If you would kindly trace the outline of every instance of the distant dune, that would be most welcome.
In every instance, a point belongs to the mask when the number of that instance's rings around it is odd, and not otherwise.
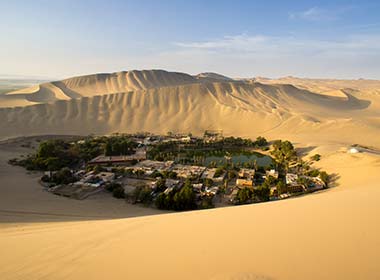
[[[231,78],[217,73],[209,72],[203,72],[205,73],[201,73],[195,76],[196,78],[205,80],[210,81],[231,81],[235,80]]]
[[[4,104],[8,104],[12,99],[17,107],[0,109],[0,118],[5,121],[0,123],[0,138],[51,133],[60,134],[106,134],[116,132],[152,131],[158,133],[165,133],[169,131],[187,131],[200,134],[206,129],[223,129],[226,135],[230,135],[286,137],[295,140],[304,138],[339,141],[351,139],[347,142],[362,142],[366,137],[370,144],[378,146],[377,138],[367,136],[377,134],[380,124],[378,81],[371,81],[369,87],[365,81],[311,80],[288,78],[273,80],[258,78],[254,81],[246,80],[234,80],[215,73],[205,73],[195,76],[158,70],[148,70],[89,75],[52,82],[6,94]],[[355,133],[356,128],[367,133]]]
[[[171,86],[198,82],[195,77],[182,73],[169,72],[161,70],[154,70],[144,71],[134,71],[120,72],[108,74],[98,74],[76,77],[63,80],[45,83],[33,87],[10,92],[1,97],[0,102],[0,107],[24,106],[26,101],[32,103],[46,103],[55,101],[109,94],[128,91],[141,90],[166,86]],[[12,106],[8,106],[7,100],[13,100]]]

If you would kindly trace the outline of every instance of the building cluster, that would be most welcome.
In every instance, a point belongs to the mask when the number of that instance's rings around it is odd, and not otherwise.
[[[272,169],[258,172],[254,169],[248,168],[242,168],[237,171],[233,169],[229,170],[193,165],[180,164],[173,161],[159,161],[147,159],[146,146],[169,141],[191,142],[194,138],[187,134],[171,134],[164,136],[158,136],[147,134],[133,135],[131,139],[139,144],[134,154],[121,156],[109,156],[101,155],[89,161],[88,165],[92,171],[81,170],[73,172],[76,182],[65,185],[54,186],[49,190],[56,194],[79,199],[85,198],[102,190],[110,183],[118,183],[123,187],[125,194],[133,193],[137,188],[142,187],[152,189],[152,194],[156,190],[157,184],[161,177],[165,177],[164,189],[160,186],[161,191],[167,194],[174,190],[182,189],[186,180],[190,181],[197,198],[210,197],[221,204],[234,202],[239,190],[247,188],[253,191],[269,181],[273,182],[284,181],[285,189],[278,190],[276,182],[270,185],[270,200],[286,198],[295,194],[315,191],[323,189],[325,185],[320,178],[301,175],[294,173],[287,173],[285,177],[279,178],[279,171]],[[224,138],[222,131],[205,131],[204,142],[217,141]],[[99,166],[102,171],[94,172],[95,166]]]
[[[111,172],[104,172],[96,173],[93,171],[86,172],[83,170],[79,170],[81,171],[73,172],[73,177],[77,179],[77,181],[72,183],[66,184],[60,184],[53,187],[49,188],[49,191],[57,195],[78,199],[82,199],[86,198],[91,195],[95,194],[103,190],[103,187],[107,184],[113,182],[115,179],[115,174]]]
[[[111,165],[129,165],[146,159],[147,155],[146,156],[147,153],[145,148],[138,148],[135,153],[131,155],[117,156],[109,156],[101,155],[95,158],[88,162],[89,165],[106,165],[104,166]]]
[[[315,191],[322,190],[325,186],[324,182],[318,177],[314,177],[302,175],[299,175],[295,173],[287,173],[286,176],[286,183],[288,191],[288,193],[297,193],[310,192]],[[280,195],[280,198],[285,198],[289,194],[282,194],[284,195]]]
[[[123,187],[126,194],[131,193],[138,187],[147,187],[155,191],[160,174],[171,173],[176,175],[172,178],[165,179],[165,189],[162,191],[167,194],[174,190],[178,190],[183,187],[185,180],[190,180],[197,198],[208,197],[212,197],[216,201],[225,202],[229,203],[234,202],[239,190],[246,188],[253,190],[260,187],[263,182],[270,177],[276,180],[279,179],[279,172],[273,169],[267,170],[264,174],[260,173],[258,175],[255,169],[243,168],[237,171],[234,178],[228,178],[226,171],[221,171],[216,168],[208,168],[210,167],[177,164],[173,161],[158,161],[146,159],[146,153],[139,151],[133,155],[122,157],[98,157],[90,161],[90,165],[100,165],[104,171],[97,173],[93,171],[87,172],[80,170],[74,174],[78,181],[67,185],[61,185],[50,188],[53,193],[78,199],[82,199],[103,189],[108,184],[113,182],[120,183]],[[285,178],[286,188],[286,192],[280,194],[275,185],[270,187],[270,200],[283,199],[296,194],[315,191],[323,189],[325,185],[319,177],[313,177],[301,175],[294,173],[287,173]],[[118,177],[113,171],[115,167],[126,171],[124,175]],[[132,159],[135,164],[131,165]],[[154,174],[158,174],[156,178]]]

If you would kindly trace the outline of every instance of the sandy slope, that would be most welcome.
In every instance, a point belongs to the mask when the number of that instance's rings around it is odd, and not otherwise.
[[[276,79],[271,79],[259,77],[255,79],[255,81],[267,84],[291,84],[296,86],[302,88],[315,92],[320,93],[331,95],[337,94],[338,96],[341,90],[345,90],[358,93],[359,94],[367,93],[371,93],[376,95],[380,94],[380,80],[368,80],[364,79],[352,80],[326,79],[305,79],[294,77],[287,77]]]
[[[223,129],[226,134],[254,137],[261,134],[270,138],[287,138],[295,142],[298,148],[306,154],[321,153],[322,159],[317,165],[338,177],[337,186],[325,192],[283,201],[237,207],[183,213],[143,216],[158,213],[148,209],[122,205],[110,198],[98,197],[80,202],[65,199],[42,192],[36,182],[36,175],[27,175],[20,169],[6,165],[6,158],[23,151],[17,146],[0,147],[0,279],[254,279],[330,279],[334,280],[365,279],[380,279],[380,226],[378,215],[380,211],[380,191],[379,184],[380,156],[378,152],[349,154],[345,151],[353,142],[380,149],[380,95],[377,81],[292,80],[293,86],[281,81],[260,81],[266,84],[249,81],[224,81],[211,82],[210,78],[195,79],[191,76],[183,82],[155,85],[119,91],[119,83],[104,83],[94,86],[100,78],[96,76],[85,76],[82,82],[65,83],[71,92],[58,85],[66,95],[73,94],[66,100],[17,108],[0,108],[0,139],[14,136],[52,133],[75,134],[145,131],[164,133],[168,131],[190,131],[201,134],[204,129]],[[105,218],[135,217],[109,220]],[[86,97],[76,98],[75,93]]]
[[[223,129],[226,135],[256,136],[261,135],[272,137],[285,137],[296,141],[306,138],[312,140],[344,141],[349,144],[356,143],[378,146],[377,136],[380,125],[380,96],[373,94],[364,97],[342,92],[342,96],[331,96],[323,95],[288,85],[270,85],[233,81],[212,83],[206,82],[125,92],[73,99],[22,107],[0,109],[0,119],[4,120],[0,125],[0,138],[4,138],[23,135],[50,134],[77,134],[149,131],[159,133],[165,133],[169,131],[190,131],[199,135],[206,129]]]
[[[380,273],[378,262],[380,255],[380,227],[378,220],[380,193],[376,180],[380,166],[380,158],[366,154],[352,155],[341,152],[330,152],[319,164],[342,175],[341,186],[326,192],[284,201],[220,209],[115,220],[101,221],[50,223],[40,223],[2,229],[0,233],[0,245],[2,249],[0,264],[1,279],[150,279],[332,279],[336,280],[363,279],[379,279]],[[366,176],[351,176],[354,172]]]
[[[47,103],[59,100],[66,100],[76,98],[107,94],[122,92],[167,86],[171,86],[198,82],[197,78],[184,73],[169,72],[161,70],[146,70],[140,71],[134,70],[112,73],[96,74],[69,78],[64,80],[45,83],[35,86],[11,92],[1,96],[0,101],[0,107],[6,107],[25,106],[26,102],[37,103]]]
[[[7,144],[0,144],[0,178],[1,182],[0,193],[0,228],[16,223],[63,221],[78,221],[141,216],[150,215],[159,213],[162,214],[162,211],[141,207],[137,207],[116,199],[106,193],[99,193],[83,201],[63,198],[44,191],[38,181],[42,174],[38,172],[27,174],[23,168],[18,167],[14,167],[8,164],[7,160],[23,154],[27,154],[31,152],[30,148],[21,147],[22,142]]]

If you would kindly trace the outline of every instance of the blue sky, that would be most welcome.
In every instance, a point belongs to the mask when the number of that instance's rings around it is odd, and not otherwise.
[[[92,73],[139,69],[164,69],[195,74],[201,72],[212,71],[235,77],[245,77],[262,76],[275,77],[291,75],[304,77],[363,78],[380,79],[380,1],[238,1],[202,1],[146,0],[134,1],[36,0],[32,1],[0,0],[0,74],[50,77],[59,78]]]

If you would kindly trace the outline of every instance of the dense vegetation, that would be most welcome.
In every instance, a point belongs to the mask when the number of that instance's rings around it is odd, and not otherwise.
[[[165,142],[156,144],[150,147],[148,151],[148,158],[150,159],[162,161],[175,160],[184,164],[191,164],[204,165],[205,157],[215,156],[219,157],[230,156],[235,154],[263,156],[262,155],[252,150],[258,149],[268,149],[268,143],[266,139],[262,137],[258,137],[255,142],[250,139],[245,139],[238,137],[227,137],[222,140],[214,142],[205,142],[201,139],[198,139],[191,143]],[[254,163],[253,161],[248,163],[244,163],[244,167],[253,167]],[[210,163],[211,166],[216,167],[217,163]]]
[[[104,154],[107,156],[126,155],[133,154],[137,145],[137,143],[132,141],[126,137],[114,136],[112,137],[108,137],[105,142]]]
[[[181,211],[187,210],[191,210],[196,209],[196,198],[195,193],[192,187],[190,180],[186,180],[184,186],[179,190],[173,190],[168,193],[161,192],[157,197],[155,203],[157,208],[161,209]]]
[[[123,188],[121,184],[117,183],[111,183],[106,186],[106,190],[109,190],[107,191],[112,192],[112,195],[116,198],[125,198],[124,188]]]
[[[149,136],[149,140],[158,142],[148,146],[148,158],[161,161],[168,160],[174,160],[178,163],[203,165],[217,168],[213,179],[192,176],[184,182],[176,173],[170,170],[164,171],[155,171],[148,175],[143,170],[116,166],[110,170],[119,178],[125,176],[131,178],[149,180],[156,180],[156,185],[153,189],[146,184],[139,185],[131,192],[126,194],[122,185],[114,182],[106,184],[106,188],[116,198],[121,198],[133,203],[141,203],[145,205],[155,204],[157,208],[162,209],[180,211],[209,208],[213,207],[213,198],[216,193],[229,195],[236,190],[234,178],[238,178],[240,167],[255,169],[253,186],[237,189],[236,198],[228,198],[236,204],[243,204],[268,201],[273,197],[277,197],[283,194],[302,193],[306,188],[315,186],[319,181],[312,177],[319,177],[327,185],[331,178],[326,172],[310,167],[322,157],[317,153],[308,160],[303,160],[299,157],[292,143],[288,141],[277,140],[273,142],[270,153],[273,157],[271,165],[259,166],[255,160],[241,163],[234,163],[232,159],[233,155],[252,155],[257,149],[268,150],[270,145],[265,138],[259,137],[254,141],[237,137],[229,137],[213,142],[206,142],[199,138],[194,139],[190,142],[178,141],[160,142],[160,137]],[[40,143],[36,152],[22,159],[9,161],[10,163],[21,165],[30,170],[40,170],[51,171],[49,175],[42,176],[42,181],[49,185],[70,184],[80,179],[81,174],[76,178],[72,170],[84,169],[85,163],[97,156],[103,154],[110,156],[133,154],[138,145],[131,136],[121,135],[114,135],[110,137],[88,137],[76,142],[65,140],[48,140]],[[299,174],[297,184],[292,186],[285,183],[287,173]],[[85,171],[93,171],[97,174],[108,169],[99,165],[87,165]],[[279,171],[275,178],[267,174],[267,169],[274,169]],[[168,179],[176,179],[175,186],[167,188]],[[223,160],[217,164],[214,160],[220,156]],[[207,165],[204,160],[207,155],[208,159]],[[92,183],[90,177],[86,183]],[[204,184],[198,185],[194,189],[193,184]],[[215,179],[223,175],[223,179]]]
[[[36,170],[55,171],[65,167],[74,167],[84,163],[101,154],[112,155],[118,155],[131,154],[138,145],[125,136],[114,136],[112,137],[90,137],[80,141],[74,142],[57,139],[49,140],[40,143],[36,153],[29,155],[23,159],[16,159],[10,160],[10,164],[15,164],[23,166],[29,170]]]
[[[40,180],[46,183],[51,183],[55,185],[64,184],[69,184],[74,182],[78,180],[77,179],[73,174],[69,168],[65,167],[52,174],[51,176],[45,175]]]
[[[262,202],[269,201],[270,195],[270,188],[276,186],[280,186],[280,187],[284,184],[282,180],[276,179],[274,177],[270,176],[265,179],[265,180],[262,184],[257,187],[254,188],[254,189],[246,187],[238,190],[235,200],[235,204],[244,204],[256,202]]]

